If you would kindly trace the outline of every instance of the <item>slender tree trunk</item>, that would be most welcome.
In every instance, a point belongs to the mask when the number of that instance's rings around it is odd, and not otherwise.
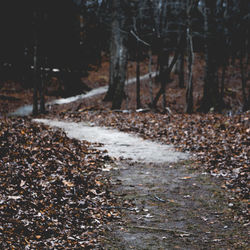
[[[225,83],[226,67],[227,69],[226,62],[223,63],[222,72],[221,78],[220,89],[220,109],[223,109],[224,105],[224,99],[223,101],[224,97]]]
[[[180,88],[184,88],[184,50],[182,50],[180,56],[180,63],[179,68],[180,66],[179,71],[179,75],[178,73],[179,79],[179,86]]]
[[[164,68],[162,71],[162,73],[160,75],[161,87],[159,91],[157,93],[153,101],[153,108],[156,108],[157,102],[158,104],[159,99],[164,92],[165,92],[166,82],[169,81],[170,77],[170,74],[177,60],[179,55],[179,51],[180,47],[182,44],[183,39],[181,37],[180,42],[176,50],[173,58],[169,66]],[[161,72],[161,69],[160,70]]]
[[[203,94],[202,102],[200,110],[204,112],[208,112],[211,108],[218,109],[219,105],[219,93],[218,82],[216,78],[217,67],[216,58],[216,51],[215,53],[216,44],[215,29],[216,31],[215,20],[215,15],[214,15],[216,4],[216,0],[205,0],[205,7],[206,5],[204,19],[205,41],[205,59],[206,63],[205,70],[205,74]]]
[[[114,54],[113,61],[111,61],[112,67],[111,75],[111,79],[113,83],[109,88],[108,94],[112,99],[112,109],[120,109],[123,100],[125,96],[124,87],[126,79],[127,65],[127,49],[125,45],[125,41],[126,39],[127,33],[123,32],[123,28],[125,23],[125,17],[122,9],[121,2],[117,0],[113,0],[113,6],[114,10],[112,26],[112,35],[113,33],[112,42],[113,52]]]
[[[33,82],[34,80],[33,87],[33,115],[37,115],[38,113],[38,87],[37,70],[37,41],[35,41],[34,49],[33,62]]]
[[[193,44],[193,40],[191,32],[191,28],[188,28],[187,37],[188,35],[188,82],[186,92],[186,112],[190,114],[193,113],[193,67],[194,57]]]
[[[250,57],[249,54],[250,48],[249,37],[250,35],[249,28],[248,26],[246,33],[246,46],[245,44],[246,48],[246,58],[247,62],[246,62],[248,66]]]
[[[113,8],[112,20],[111,29],[110,53],[110,59],[109,78],[109,87],[106,95],[104,99],[104,101],[112,101],[114,96],[115,91],[117,86],[117,82],[115,80],[115,71],[118,71],[117,67],[119,59],[118,55],[119,51],[120,35],[120,30],[118,16],[119,1],[113,0],[112,4]]]
[[[117,83],[116,89],[115,90],[113,99],[112,104],[112,109],[120,109],[121,107],[122,102],[124,98],[124,87],[126,79],[127,63],[127,49],[125,45],[124,47],[124,36],[121,36],[121,42],[119,52],[119,60],[118,65],[116,65],[118,68],[116,73],[114,79]]]
[[[41,72],[41,76],[40,80],[39,89],[40,105],[40,113],[45,113],[45,99],[44,94],[45,90],[46,76],[47,72],[46,74],[45,70],[44,68]]]
[[[148,66],[149,72],[149,90],[151,105],[153,104],[153,89],[152,74],[152,51],[150,48],[149,53],[149,62]]]
[[[250,87],[248,90],[248,97],[247,104],[245,110],[246,111],[250,109]]]
[[[136,54],[137,52],[136,61],[136,97],[137,109],[140,109],[141,108],[140,95],[140,46],[138,40],[137,42],[137,49]]]
[[[164,90],[163,89],[162,98],[162,106],[164,111],[166,107],[166,86],[170,79],[170,72],[165,80],[162,76],[161,80],[161,84]],[[164,57],[162,67],[163,67],[163,71],[166,71],[168,69],[169,65],[169,54],[168,51]]]
[[[112,31],[112,34],[110,46],[110,58],[109,75],[109,87],[106,95],[105,96],[104,101],[112,101],[117,84],[114,80],[114,77],[115,65],[117,65],[117,58],[115,55],[116,48],[115,47],[116,41],[115,43],[114,31]]]
[[[248,102],[246,94],[246,82],[245,71],[243,59],[243,53],[241,53],[240,58],[240,67],[242,82],[242,89],[243,105],[243,111],[245,111],[249,109],[249,107],[247,107]]]
[[[184,51],[183,48],[180,52],[179,58],[178,59],[176,63],[175,74],[179,75],[178,76],[179,88],[184,88]]]

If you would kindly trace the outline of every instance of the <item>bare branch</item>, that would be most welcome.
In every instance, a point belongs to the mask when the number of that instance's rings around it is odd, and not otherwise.
[[[130,31],[130,32],[137,40],[138,41],[149,47],[152,46],[150,44],[144,41],[140,38],[139,39],[138,34],[137,36],[133,30]]]

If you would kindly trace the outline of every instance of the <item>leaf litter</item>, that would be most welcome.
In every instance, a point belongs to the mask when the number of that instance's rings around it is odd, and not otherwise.
[[[93,148],[89,142],[69,139],[63,131],[52,129],[42,125],[33,124],[29,119],[15,118],[3,118],[0,122],[0,214],[1,218],[0,225],[0,249],[7,249],[56,249],[61,248],[65,249],[82,248],[87,249],[100,247],[105,225],[119,216],[119,212],[102,208],[107,207],[115,207],[115,201],[109,192],[110,180],[104,176],[102,170],[108,162],[112,163],[112,159],[107,159],[102,152]]]

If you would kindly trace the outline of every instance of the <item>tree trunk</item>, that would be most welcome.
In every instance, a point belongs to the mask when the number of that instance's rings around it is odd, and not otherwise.
[[[200,110],[204,112],[208,112],[213,107],[216,111],[219,107],[219,93],[218,82],[216,78],[217,71],[216,56],[215,47],[216,49],[216,37],[215,33],[216,31],[215,12],[216,4],[216,0],[205,0],[205,11],[204,20],[205,42],[205,60],[206,64],[205,69],[205,76],[204,83],[203,96],[201,105]]]
[[[38,87],[37,70],[37,41],[35,41],[34,49],[33,62],[33,82],[34,80],[33,85],[33,115],[37,115],[38,113]]]
[[[112,100],[112,109],[120,109],[121,107],[122,101],[125,95],[124,92],[124,87],[126,79],[127,63],[127,49],[125,45],[125,41],[127,33],[123,32],[122,27],[123,29],[125,21],[125,17],[123,14],[121,6],[121,2],[117,0],[113,0],[112,5],[113,3],[113,9],[112,32],[112,44],[110,72],[110,83],[108,92],[106,100]]]
[[[194,57],[193,44],[193,40],[191,30],[191,28],[188,28],[187,33],[188,39],[188,82],[186,92],[186,112],[189,114],[193,113],[193,67]]]
[[[178,73],[179,79],[179,86],[180,88],[184,88],[184,50],[182,50],[180,55],[179,62],[180,60],[179,65],[179,75]]]
[[[225,81],[226,70],[227,66],[225,61],[223,64],[222,71],[221,79],[220,88],[220,109],[222,110],[224,106],[224,99],[223,101],[224,97]]]
[[[44,68],[41,72],[41,76],[40,80],[39,89],[40,105],[40,113],[45,113],[45,99],[44,95],[45,89],[45,85],[47,78],[46,80],[47,76],[46,78],[47,72],[46,74],[45,70]]]
[[[243,57],[243,53],[241,53],[240,58],[240,67],[242,82],[242,89],[243,105],[243,111],[245,111],[249,109],[249,107],[247,107],[248,102],[246,94],[246,83],[245,70],[243,60],[244,60]]]
[[[176,63],[175,74],[179,75],[178,76],[179,88],[184,88],[184,50],[182,49],[180,53],[179,57]]]
[[[110,59],[109,78],[109,87],[106,95],[104,99],[104,101],[112,101],[113,99],[117,84],[117,83],[114,78],[115,78],[115,74],[116,68],[118,64],[119,58],[118,54],[120,39],[120,30],[118,16],[118,10],[119,6],[118,5],[118,1],[113,0],[112,4],[113,8],[112,18],[111,31],[110,51]]]
[[[121,42],[119,52],[119,60],[117,65],[116,66],[115,75],[114,80],[117,84],[114,94],[112,104],[112,109],[120,109],[124,96],[124,87],[126,79],[127,63],[127,49],[124,45],[124,36],[121,40]]]
[[[153,104],[153,89],[152,74],[152,51],[150,48],[149,53],[149,62],[148,66],[149,72],[149,89],[151,105]]]
[[[166,105],[166,86],[170,79],[170,72],[166,78],[165,80],[163,76],[161,79],[161,85],[163,88],[164,89],[162,95],[162,106],[165,111]],[[169,66],[169,54],[167,51],[165,55],[164,54],[163,64],[162,62],[163,72],[167,70]]]
[[[136,61],[136,97],[137,109],[140,109],[141,108],[140,95],[140,46],[138,40],[137,42],[137,49],[136,54],[137,52]]]
[[[173,58],[169,66],[162,69],[162,73],[160,73],[161,88],[160,89],[157,93],[155,98],[154,98],[152,107],[155,109],[160,97],[164,92],[165,94],[165,89],[167,81],[169,81],[170,77],[170,74],[178,58],[179,54],[180,47],[182,44],[183,38],[180,38],[180,40],[179,45],[178,45]],[[160,70],[161,72],[161,69]]]

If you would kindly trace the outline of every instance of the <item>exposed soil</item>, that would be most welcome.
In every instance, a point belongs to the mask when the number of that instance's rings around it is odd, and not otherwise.
[[[247,227],[237,222],[232,220],[232,211],[228,205],[225,193],[220,187],[220,182],[207,174],[198,170],[194,170],[191,166],[193,162],[180,162],[177,164],[168,164],[158,165],[134,163],[129,163],[123,160],[111,174],[114,186],[114,195],[120,200],[120,209],[122,212],[122,220],[108,225],[108,229],[107,238],[105,242],[105,249],[246,249],[249,247]],[[133,209],[122,209],[129,201],[134,204]]]

